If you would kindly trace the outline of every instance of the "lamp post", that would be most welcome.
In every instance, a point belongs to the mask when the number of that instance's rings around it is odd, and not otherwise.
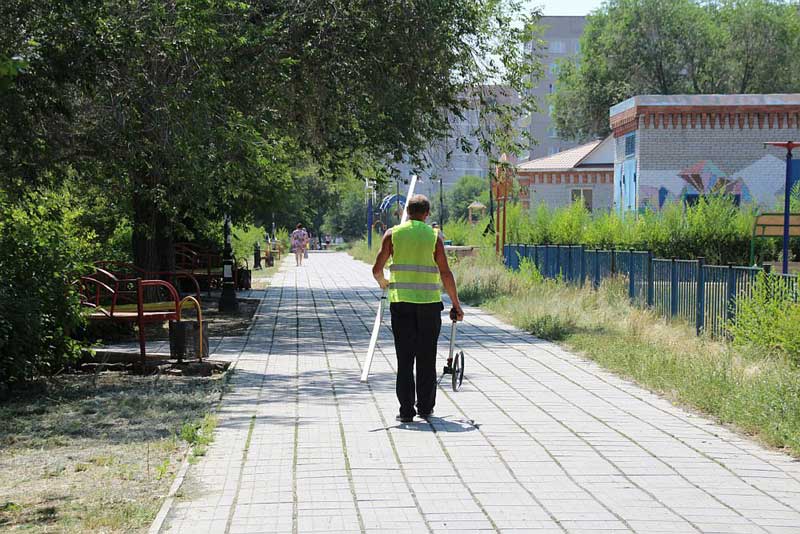
[[[365,178],[365,187],[367,194],[367,238],[368,250],[371,250],[372,244],[373,211],[372,191],[373,187],[369,180]]]
[[[235,288],[233,276],[233,261],[231,241],[231,221],[229,215],[225,215],[224,222],[224,235],[223,264],[223,272],[222,291],[219,303],[219,313],[228,313],[238,311],[238,301],[235,294]]]
[[[445,218],[443,198],[443,178],[441,175],[438,180],[439,180],[439,191],[440,217],[439,215],[440,221],[440,227],[443,229]]]
[[[783,246],[782,270],[783,274],[788,274],[789,256],[790,217],[790,203],[793,178],[792,151],[796,148],[800,148],[800,142],[789,141],[787,142],[767,142],[765,145],[773,146],[783,148],[787,150],[786,159],[785,190],[784,209]]]

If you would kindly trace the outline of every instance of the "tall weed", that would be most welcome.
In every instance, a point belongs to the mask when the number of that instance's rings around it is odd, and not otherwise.
[[[789,358],[800,365],[800,331],[797,326],[800,322],[800,305],[795,301],[793,291],[788,281],[773,275],[768,275],[762,272],[758,276],[751,295],[737,299],[737,313],[729,328],[736,346],[752,347],[772,353],[777,353]]]

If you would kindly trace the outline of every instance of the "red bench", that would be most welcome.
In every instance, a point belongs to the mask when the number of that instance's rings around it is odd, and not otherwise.
[[[139,278],[144,279],[163,280],[171,283],[181,295],[182,282],[191,287],[192,292],[187,294],[193,294],[197,300],[200,300],[200,286],[196,277],[189,272],[185,271],[148,271],[129,262],[111,261],[98,261],[93,265],[111,273],[118,279],[135,279]]]
[[[119,278],[109,271],[95,266],[95,271],[89,275],[81,277],[78,281],[81,303],[88,311],[89,320],[109,320],[119,322],[137,323],[141,358],[143,365],[146,359],[145,324],[162,323],[168,321],[180,321],[183,307],[190,306],[196,309],[200,326],[200,339],[202,339],[202,312],[199,301],[193,296],[188,296],[182,299],[173,285],[165,280],[134,278]]]

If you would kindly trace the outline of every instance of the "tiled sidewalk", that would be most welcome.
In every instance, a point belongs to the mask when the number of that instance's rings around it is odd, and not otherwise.
[[[689,413],[549,343],[542,342],[478,310],[469,308],[457,342],[467,355],[465,384],[459,393],[440,388],[433,423],[397,424],[393,371],[395,362],[387,315],[368,387],[358,382],[378,295],[367,266],[339,253],[314,254],[302,269],[285,262],[265,295],[246,343],[226,356],[238,361],[232,389],[222,405],[216,439],[206,456],[191,468],[161,531],[173,533],[416,532],[460,531],[545,532],[800,532],[800,465],[786,456],[765,449],[705,419]],[[442,361],[446,355],[448,326],[439,341]]]

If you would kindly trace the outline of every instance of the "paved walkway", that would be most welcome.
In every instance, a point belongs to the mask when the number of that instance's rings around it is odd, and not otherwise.
[[[201,533],[388,532],[673,532],[800,532],[800,465],[788,457],[765,449],[701,417],[695,416],[549,343],[542,342],[476,309],[467,308],[467,322],[460,331],[459,345],[467,354],[465,386],[459,393],[440,388],[433,422],[395,423],[394,354],[387,320],[384,325],[368,388],[358,380],[378,297],[367,266],[343,254],[319,253],[299,269],[285,262],[264,298],[248,338],[224,353],[238,362],[233,387],[222,405],[216,440],[206,456],[191,468],[161,531]],[[449,328],[444,328],[440,356],[445,358]]]

